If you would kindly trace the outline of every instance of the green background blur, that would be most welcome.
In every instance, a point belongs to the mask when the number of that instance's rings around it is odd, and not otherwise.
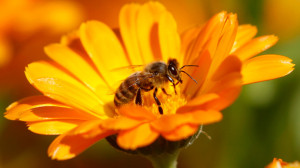
[[[202,134],[193,145],[181,152],[178,165],[179,168],[254,168],[263,167],[270,163],[274,157],[281,158],[289,163],[300,159],[300,78],[297,66],[300,62],[300,27],[296,29],[290,26],[299,26],[296,22],[300,22],[300,13],[289,9],[283,17],[281,13],[268,12],[275,10],[267,8],[275,7],[269,4],[276,1],[248,0],[202,1],[190,0],[180,2],[188,5],[176,7],[171,0],[164,2],[167,9],[173,13],[176,20],[179,19],[179,29],[184,29],[190,25],[180,25],[181,23],[188,24],[193,21],[203,22],[216,13],[224,10],[238,14],[240,24],[249,23],[258,27],[258,35],[274,34],[279,36],[279,42],[263,54],[279,54],[287,56],[292,59],[296,66],[295,70],[288,76],[270,81],[244,86],[241,94],[235,103],[224,111],[224,118],[220,123],[204,126],[204,130],[213,138],[210,140]],[[126,154],[115,150],[104,141],[100,141],[77,157],[67,161],[53,161],[47,157],[47,147],[55,137],[34,134],[27,130],[23,122],[10,121],[0,116],[0,168],[34,168],[71,167],[75,168],[94,167],[151,167],[151,163],[141,157]],[[84,14],[84,20],[95,19],[105,22],[114,20],[108,25],[115,26],[117,22],[118,11],[123,3],[132,1],[109,2],[95,1],[78,1],[74,2],[81,7]],[[38,93],[25,82],[25,92],[20,92],[8,87],[0,87],[0,108],[1,114],[9,104],[23,97]],[[280,28],[275,29],[266,18],[266,15],[282,24]],[[58,41],[62,33],[43,41],[43,45]],[[181,12],[185,12],[184,16],[192,16],[197,19],[179,18],[182,14],[176,13],[178,8]],[[22,75],[25,67],[17,68],[9,69]],[[46,58],[44,53],[40,58],[35,58],[29,61]],[[287,0],[286,3],[294,3],[290,0]],[[30,61],[24,62],[24,66]],[[1,82],[7,79],[1,78]],[[41,47],[39,52],[43,52]],[[104,12],[113,12],[108,14]]]

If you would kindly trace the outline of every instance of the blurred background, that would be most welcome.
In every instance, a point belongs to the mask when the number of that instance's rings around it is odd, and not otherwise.
[[[244,168],[263,167],[270,163],[274,157],[281,158],[285,161],[290,162],[300,159],[300,74],[297,67],[289,76],[274,80],[245,86],[238,100],[229,108],[224,111],[224,118],[220,123],[205,126],[204,130],[212,137],[211,141],[203,134],[192,146],[182,151],[179,158],[179,168]],[[118,14],[122,5],[129,2],[146,2],[141,0],[116,0],[112,1],[92,0],[66,0],[62,1],[54,0],[0,0],[0,110],[2,114],[10,103],[30,95],[39,94],[26,80],[24,74],[24,68],[27,64],[36,60],[47,59],[42,49],[47,44],[59,41],[61,35],[78,28],[81,22],[93,19],[102,21],[112,27],[118,27]],[[280,54],[290,57],[296,65],[300,63],[300,0],[294,0],[213,0],[209,1],[203,0],[183,0],[179,1],[161,0],[167,9],[174,15],[180,32],[196,24],[202,23],[217,13],[224,10],[238,14],[240,24],[250,24],[258,26],[258,35],[276,34],[279,38],[279,42],[274,46],[263,54]],[[71,167],[75,168],[94,167],[151,167],[150,162],[143,158],[123,153],[115,150],[104,141],[99,142],[74,159],[66,161],[53,161],[47,157],[47,148],[55,136],[46,136],[34,134],[27,130],[24,122],[9,121],[0,116],[0,168],[14,168],[18,167],[33,168]]]

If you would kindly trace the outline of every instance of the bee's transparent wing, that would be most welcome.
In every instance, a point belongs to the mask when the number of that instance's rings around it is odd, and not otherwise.
[[[109,70],[112,72],[121,71],[127,71],[125,70],[129,71],[128,70],[132,72],[132,73],[137,71],[141,71],[142,67],[144,67],[144,65],[130,65],[128,66],[120,67]]]

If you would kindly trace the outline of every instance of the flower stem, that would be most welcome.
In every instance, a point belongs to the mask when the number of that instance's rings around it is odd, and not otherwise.
[[[145,157],[151,161],[154,168],[176,168],[177,166],[177,159],[179,155],[180,150],[179,149],[175,151],[173,152],[175,153],[163,153],[159,155],[149,155]]]

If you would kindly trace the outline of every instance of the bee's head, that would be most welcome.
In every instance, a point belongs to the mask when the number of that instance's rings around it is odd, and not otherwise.
[[[181,71],[182,72],[186,74],[196,83],[198,82],[191,76],[186,72],[182,70],[185,67],[189,66],[193,66],[198,67],[198,65],[185,65],[180,68],[179,69],[179,64],[177,60],[175,59],[169,59],[168,62],[168,68],[167,72],[168,74],[173,80],[177,80],[178,82],[175,84],[182,83],[181,75]]]
[[[168,62],[167,72],[170,77],[174,80],[174,79],[181,83],[182,83],[182,81],[180,72],[181,72],[180,70],[178,61],[175,59],[169,59]]]

